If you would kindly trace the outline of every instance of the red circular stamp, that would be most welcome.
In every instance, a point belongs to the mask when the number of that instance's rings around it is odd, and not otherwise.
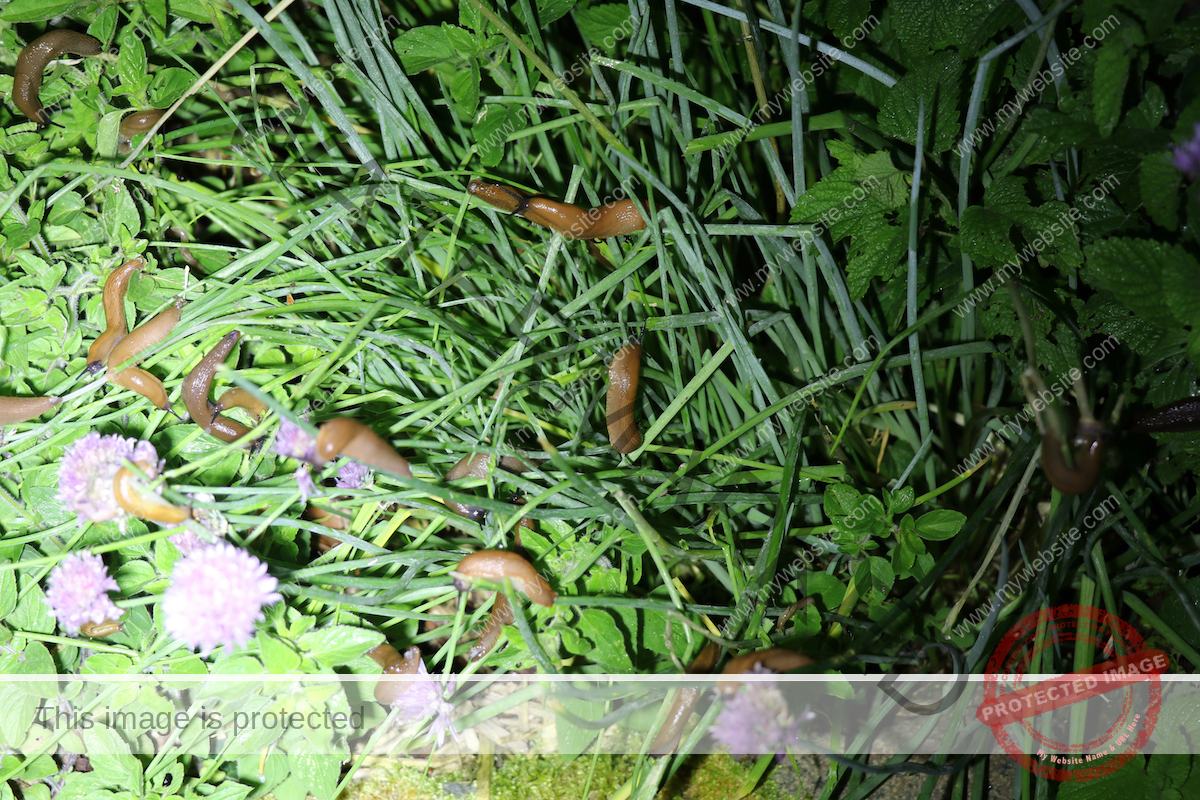
[[[1082,781],[1098,778],[1120,769],[1144,748],[1155,726],[1161,706],[1162,690],[1159,677],[1169,666],[1166,653],[1144,647],[1143,637],[1126,621],[1094,607],[1069,604],[1031,614],[1008,631],[991,657],[985,677],[985,693],[975,717],[992,728],[998,744],[1030,772],[1058,781]],[[1040,668],[1046,655],[1070,658],[1083,647],[1092,649],[1094,667],[1032,681],[1024,679],[1033,664]]]

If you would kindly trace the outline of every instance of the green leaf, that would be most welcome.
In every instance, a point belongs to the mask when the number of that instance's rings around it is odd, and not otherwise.
[[[1139,800],[1150,797],[1157,798],[1157,794],[1147,794],[1148,784],[1145,773],[1145,757],[1136,753],[1128,763],[1115,772],[1097,779],[1085,781],[1067,781],[1058,785],[1057,800]]]
[[[287,643],[264,631],[260,631],[256,634],[265,667],[270,674],[287,674],[299,669],[301,662],[301,656],[292,649]]]
[[[8,618],[6,623],[17,630],[41,633],[51,633],[55,628],[56,622],[45,601],[45,595],[39,585],[21,586],[22,595],[19,599],[16,607]]]
[[[1139,173],[1139,185],[1141,197],[1147,212],[1154,222],[1172,232],[1177,230],[1179,222],[1180,190],[1183,175],[1174,164],[1169,153],[1164,151],[1151,153],[1144,157]]]
[[[449,87],[459,111],[466,116],[474,116],[478,107],[480,92],[480,84],[481,78],[479,66],[473,58],[469,63],[467,69],[462,69],[453,73],[449,81]]]
[[[155,568],[146,561],[139,559],[122,564],[114,577],[123,594],[127,596],[135,593],[156,578]]]
[[[99,40],[103,44],[111,41],[114,35],[118,21],[118,12],[116,6],[108,6],[99,12],[94,20],[88,27],[87,32]]]
[[[288,753],[288,762],[294,774],[299,777],[308,788],[309,792],[321,800],[332,800],[340,772],[340,762],[336,756],[309,752],[293,752]],[[294,751],[308,744],[299,745],[302,739],[292,746]]]
[[[517,19],[524,25],[534,24],[543,29],[567,14],[576,4],[577,0],[537,0],[536,5],[538,18],[535,24],[526,21],[521,3],[512,4],[511,9]]]
[[[1102,44],[1096,58],[1093,91],[1095,120],[1102,137],[1109,137],[1120,118],[1121,106],[1130,69],[1130,57],[1125,37],[1113,37]]]
[[[120,45],[118,59],[118,69],[123,86],[129,91],[137,91],[150,80],[147,68],[147,60],[144,46],[140,37],[136,35],[134,27],[127,27],[120,37]]]
[[[430,25],[417,27],[401,32],[394,42],[397,54],[401,59],[402,65],[406,73],[411,75],[439,65],[451,59],[457,58],[457,54],[443,27]]]
[[[384,635],[378,632],[357,627],[341,625],[321,629],[304,634],[298,641],[302,653],[311,657],[324,667],[332,667],[350,662],[384,641]]]
[[[852,487],[844,484],[830,484],[826,489],[823,499],[823,507],[825,515],[831,519],[836,516],[848,516],[860,505],[860,493]]]
[[[910,144],[916,143],[919,103],[924,100],[926,134],[925,145],[932,152],[949,150],[960,135],[960,75],[963,63],[955,51],[941,51],[921,61],[893,87],[886,97],[878,115],[880,129],[884,134],[896,137]]]
[[[128,744],[117,732],[102,725],[97,725],[82,733],[94,771],[110,786],[133,789],[137,794],[141,794],[143,785],[143,771],[140,761],[132,755]]]
[[[1090,244],[1086,249],[1088,271],[1127,308],[1164,328],[1169,328],[1184,322],[1175,317],[1171,304],[1164,294],[1164,277],[1167,272],[1186,274],[1190,270],[1195,276],[1197,267],[1194,259],[1179,245],[1144,239],[1113,237]]]
[[[494,105],[485,105],[472,130],[483,167],[493,167],[499,164],[503,154],[503,148],[510,134],[525,124],[526,116],[524,110]]]
[[[860,563],[854,573],[854,582],[860,596],[868,606],[878,605],[884,601],[890,592],[895,579],[895,574],[891,565],[886,558],[875,556],[869,556]]]
[[[134,664],[128,656],[109,653],[97,653],[88,658],[84,663],[81,669],[81,674],[106,674],[119,675],[128,673]]]
[[[895,491],[889,493],[888,513],[895,515],[903,513],[911,509],[915,501],[915,492],[912,487],[906,486],[899,490]]]
[[[605,3],[578,9],[575,15],[575,21],[580,31],[592,45],[610,54],[614,53],[621,42],[628,39],[632,32],[632,20],[628,4]]]
[[[615,674],[633,672],[633,664],[629,657],[630,642],[628,640],[629,632],[623,631],[618,627],[612,615],[605,609],[590,609],[586,608],[581,610],[580,630],[587,639],[594,643],[595,649],[589,656]]]
[[[47,20],[64,15],[77,3],[72,0],[15,0],[0,13],[0,19],[12,23],[36,22]]]
[[[150,87],[148,96],[152,106],[158,108],[167,108],[182,96],[194,80],[192,75],[182,68],[169,67],[160,71],[155,75]]]
[[[916,520],[915,533],[925,540],[940,541],[950,539],[960,531],[966,520],[966,516],[960,512],[948,509],[939,509],[925,514]]]
[[[0,619],[5,619],[15,608],[17,604],[17,594],[15,573],[11,570],[6,570],[0,573]],[[9,563],[7,559],[2,563]]]

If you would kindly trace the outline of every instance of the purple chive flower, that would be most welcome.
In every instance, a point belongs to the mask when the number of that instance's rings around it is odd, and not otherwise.
[[[783,754],[790,747],[798,744],[800,724],[814,716],[806,712],[799,721],[790,715],[785,698],[774,681],[743,683],[734,695],[724,700],[724,706],[709,731],[714,740],[729,747],[730,754]],[[768,674],[773,672],[756,664],[755,673]]]
[[[158,464],[158,455],[153,445],[148,442],[116,435],[102,435],[93,431],[77,440],[63,453],[60,465],[58,498],[68,509],[77,512],[80,525],[86,520],[99,523],[122,516],[124,512],[116,502],[113,489],[114,478],[123,465],[123,460],[148,462]]]
[[[1195,124],[1194,134],[1192,138],[1173,148],[1173,162],[1177,168],[1184,172],[1193,180],[1200,178],[1200,121]]]
[[[430,735],[435,738],[437,747],[442,747],[448,731],[456,741],[461,741],[451,718],[454,706],[443,699],[442,685],[439,679],[431,676],[424,679],[414,678],[406,690],[401,692],[390,706],[397,711],[397,723],[405,723],[414,727],[429,717],[434,717],[429,730]],[[422,658],[418,663],[417,676],[430,676]],[[448,692],[452,694],[455,690],[456,684],[451,680],[446,687]]]
[[[356,462],[350,461],[339,468],[335,481],[337,487],[347,489],[362,489],[368,485],[371,472],[370,468]]]
[[[107,595],[107,591],[117,591],[119,587],[115,580],[109,575],[100,556],[89,552],[71,554],[53,568],[47,580],[46,602],[68,636],[76,634],[84,623],[101,623],[107,620],[118,620],[122,613]]]
[[[316,440],[304,430],[287,419],[283,419],[277,432],[274,447],[276,453],[282,456],[310,462],[316,462]]]
[[[296,482],[301,494],[301,502],[307,503],[312,496],[320,494],[314,482],[308,465],[303,463],[293,474],[293,478]]]
[[[228,649],[243,646],[253,635],[256,622],[264,620],[263,607],[283,598],[275,590],[279,582],[267,573],[266,565],[249,553],[225,542],[198,549],[175,564],[171,584],[164,593],[162,605],[164,627],[168,633],[182,640],[191,648],[199,648],[202,657],[219,645]]]

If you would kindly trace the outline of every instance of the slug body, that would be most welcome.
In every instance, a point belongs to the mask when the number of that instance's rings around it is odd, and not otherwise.
[[[336,418],[323,423],[318,432],[316,449],[318,457],[325,461],[332,461],[340,455],[348,456],[371,466],[409,478],[413,477],[408,461],[397,453],[390,445],[361,423],[349,418]]]
[[[674,750],[680,739],[687,721],[690,717],[696,703],[704,692],[704,688],[686,688],[678,690],[666,714],[666,719],[658,734],[650,746],[648,752],[653,755],[664,755]],[[701,674],[710,672],[715,664],[721,650],[716,643],[710,642],[692,662],[687,669],[687,674]]]
[[[168,408],[167,396],[161,381],[147,371],[134,366],[118,371],[116,367],[135,357],[148,348],[166,338],[180,319],[183,302],[179,301],[127,335],[118,342],[109,355],[107,376],[110,381],[143,395],[157,407],[164,410]]]
[[[1042,431],[1042,466],[1048,480],[1054,488],[1067,495],[1080,495],[1090,490],[1097,480],[1101,465],[1104,429],[1095,422],[1081,421],[1076,431],[1075,440],[1074,468],[1069,467],[1063,457],[1061,443],[1051,430]]]
[[[44,111],[39,95],[46,67],[53,60],[65,53],[84,56],[93,56],[101,54],[101,41],[87,34],[68,30],[56,30],[47,33],[36,39],[21,50],[17,60],[13,88],[13,102],[22,113],[42,127],[50,122],[48,114]]]
[[[588,210],[566,203],[539,196],[530,197],[510,187],[475,179],[468,184],[468,193],[509,214],[519,214],[535,224],[550,228],[566,238],[595,240],[608,238],[645,229],[646,222],[631,199],[622,199]],[[593,248],[593,253],[611,269],[610,264]]]
[[[226,391],[221,395],[213,409],[214,414],[232,408],[241,408],[257,420],[261,420],[269,408],[261,400],[248,391],[240,387],[235,387]]]
[[[62,397],[45,396],[47,397],[0,397],[0,425],[8,425],[27,421],[41,415],[61,402]]]
[[[558,595],[525,558],[511,552],[491,550],[482,550],[467,556],[456,566],[454,586],[460,591],[467,591],[473,578],[484,578],[501,583],[507,577],[515,589],[529,597],[531,601],[547,607],[551,607]]]
[[[526,207],[522,214],[525,218],[534,223],[552,229],[567,238],[594,238],[586,234],[591,225],[591,221],[587,211],[575,205],[552,200],[542,197],[533,197],[526,200]]]
[[[103,638],[122,631],[122,625],[119,621],[105,620],[99,623],[86,622],[80,626],[80,633],[90,638]]]
[[[106,326],[105,330],[93,343],[89,350],[87,372],[94,375],[105,365],[112,351],[128,332],[124,303],[128,287],[134,273],[145,265],[144,259],[137,257],[126,262],[111,272],[105,283],[103,294],[103,307],[105,312]]]
[[[490,614],[481,632],[480,637],[468,651],[468,658],[472,661],[477,661],[485,657],[495,646],[498,641],[504,626],[513,623],[514,619],[512,608],[506,596],[502,591],[495,594],[495,600]]]
[[[217,368],[226,359],[241,334],[235,330],[225,335],[217,344],[191,371],[183,381],[182,391],[184,402],[193,421],[205,432],[223,441],[232,443],[246,436],[251,429],[215,411],[208,399],[212,381]]]
[[[634,419],[634,413],[639,377],[641,350],[640,338],[620,349],[612,359],[609,368],[609,384],[606,401],[606,420],[611,447],[619,453],[630,454],[642,445],[643,437]]]
[[[118,132],[118,149],[123,155],[130,152],[133,137],[145,133],[151,129],[166,112],[166,109],[152,109],[144,111],[137,111],[125,116],[122,120]]]
[[[493,456],[485,453],[470,453],[459,461],[446,473],[445,478],[447,482],[466,477],[486,478],[490,474]],[[486,510],[480,507],[466,504],[447,499],[446,505],[457,514],[477,523],[482,524],[486,518]],[[500,459],[499,465],[501,469],[518,474],[529,470],[530,466],[520,459],[512,456],[505,456]]]
[[[127,467],[122,467],[117,473],[114,479],[114,495],[118,505],[128,513],[136,517],[166,525],[178,525],[191,518],[191,508],[172,505],[156,495],[144,494],[137,489],[138,476]],[[158,473],[155,465],[148,462],[140,461],[134,463],[142,472],[152,476]]]
[[[421,661],[419,648],[414,646],[405,651],[403,656],[391,645],[384,643],[367,652],[368,656],[382,667],[383,673],[376,685],[374,692],[375,700],[384,705],[390,705],[411,685],[411,681],[394,680],[393,676],[418,674]]]
[[[1187,432],[1200,430],[1200,397],[1181,400],[1150,411],[1138,414],[1130,430],[1137,432]]]
[[[789,671],[814,664],[813,660],[797,652],[780,648],[770,648],[736,657],[729,662],[722,673],[728,675],[741,674],[754,671],[756,666],[778,673]],[[735,691],[741,682],[736,680],[718,681],[717,687],[720,692]]]

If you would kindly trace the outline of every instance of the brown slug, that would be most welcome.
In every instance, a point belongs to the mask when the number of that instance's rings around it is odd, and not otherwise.
[[[411,681],[394,680],[393,676],[418,674],[421,658],[419,648],[414,646],[405,651],[403,657],[391,644],[383,643],[365,653],[384,670],[375,686],[374,697],[381,704],[390,705],[411,685]]]
[[[454,572],[454,586],[460,591],[468,591],[473,578],[485,578],[501,584],[505,577],[510,580],[514,589],[526,595],[534,602],[550,608],[558,595],[525,558],[512,552],[492,550],[482,550],[471,554],[460,561]]]
[[[316,448],[317,456],[324,461],[332,461],[342,454],[371,466],[409,478],[413,477],[408,461],[397,453],[391,446],[363,424],[349,418],[339,417],[326,422],[319,427]]]
[[[0,425],[9,425],[27,421],[39,416],[60,403],[63,398],[54,396],[34,397],[6,397],[0,397]]]
[[[1130,430],[1136,432],[1187,432],[1200,430],[1200,397],[1184,399],[1146,412],[1138,413]]]
[[[122,622],[111,620],[104,620],[103,622],[97,623],[89,622],[83,623],[80,627],[80,633],[90,638],[103,638],[122,631]]]
[[[45,113],[39,96],[45,70],[49,63],[65,53],[83,56],[96,56],[102,52],[100,40],[87,34],[69,30],[53,30],[39,37],[22,49],[17,59],[13,86],[12,99],[17,108],[41,128],[50,123],[49,115]]]
[[[690,717],[693,709],[703,692],[703,688],[692,687],[678,690],[666,714],[666,720],[648,749],[651,755],[664,755],[674,750],[680,740],[686,723]],[[700,674],[709,673],[715,665],[720,653],[720,647],[714,642],[709,642],[701,652],[687,667],[686,674]]]
[[[107,359],[114,348],[128,333],[124,302],[128,287],[134,273],[145,266],[145,261],[140,257],[134,257],[112,271],[106,280],[102,296],[106,322],[106,327],[89,348],[88,361],[86,372],[90,374],[98,373],[107,363]]]
[[[118,149],[121,154],[128,154],[131,150],[133,137],[148,132],[166,112],[166,109],[150,109],[143,111],[135,111],[125,116],[121,121],[118,132]]]
[[[1080,420],[1074,439],[1074,468],[1069,467],[1064,459],[1060,441],[1052,430],[1042,431],[1042,464],[1044,473],[1052,486],[1067,495],[1081,495],[1094,486],[1100,471],[1105,429],[1093,420]]]
[[[130,366],[118,371],[119,367],[127,361],[136,357],[146,349],[166,338],[179,320],[184,301],[179,299],[174,305],[132,331],[118,342],[109,354],[107,376],[109,381],[142,394],[160,409],[166,410],[169,406],[165,390],[161,382],[150,373],[135,366]]]
[[[128,513],[137,518],[156,522],[165,525],[178,525],[191,518],[191,508],[172,505],[155,494],[140,492],[137,485],[140,481],[140,477],[127,467],[122,467],[116,474],[113,481],[114,496],[118,505]],[[143,473],[149,476],[158,475],[156,465],[149,462],[139,461],[134,463]]]
[[[645,229],[645,220],[630,199],[617,200],[587,211],[575,205],[539,196],[528,196],[511,187],[475,179],[468,183],[467,193],[508,214],[519,214],[535,224],[550,228],[566,238],[594,240],[604,239]],[[606,267],[613,267],[593,244],[589,244],[589,249]]]
[[[723,674],[730,675],[752,672],[756,666],[778,673],[786,672],[814,664],[812,659],[795,651],[779,648],[770,648],[738,656],[731,660],[723,670]],[[717,689],[722,692],[729,692],[737,689],[742,683],[737,680],[722,680],[717,683]]]
[[[251,429],[221,414],[208,399],[213,378],[218,367],[228,356],[241,334],[235,330],[224,336],[214,347],[188,374],[182,384],[183,400],[193,421],[206,433],[228,443],[236,442],[249,434]]]
[[[494,604],[482,630],[479,638],[468,651],[468,658],[472,661],[478,661],[485,657],[495,646],[498,641],[504,626],[513,623],[515,618],[510,604],[504,592],[496,592]]]
[[[609,384],[606,400],[606,420],[611,447],[619,453],[630,454],[642,445],[643,437],[634,419],[634,412],[639,379],[641,352],[641,337],[622,347],[615,355],[609,365]]]

